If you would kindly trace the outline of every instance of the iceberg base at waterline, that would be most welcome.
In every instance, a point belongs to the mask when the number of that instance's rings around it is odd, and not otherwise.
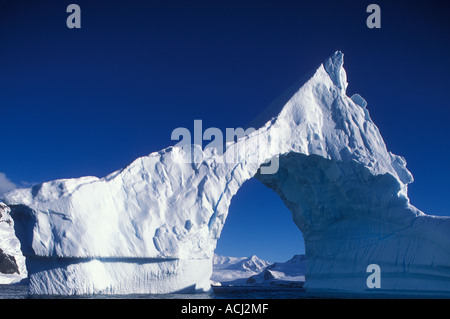
[[[192,260],[132,258],[52,258],[32,257],[27,259],[27,266],[34,271],[30,276],[29,290],[30,294],[61,295],[98,294],[150,294],[181,293],[197,293],[210,291],[211,260]]]

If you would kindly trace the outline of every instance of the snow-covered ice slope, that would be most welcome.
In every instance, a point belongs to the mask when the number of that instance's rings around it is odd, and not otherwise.
[[[346,96],[347,81],[341,52],[337,52],[319,67],[314,74],[289,100],[278,115],[256,131],[228,145],[224,155],[213,148],[202,150],[196,145],[192,146],[196,160],[190,163],[191,147],[171,147],[137,159],[127,167],[102,178],[88,177],[53,181],[3,194],[3,200],[11,207],[16,232],[27,260],[31,292],[43,294],[167,292],[209,290],[214,250],[227,216],[231,199],[245,181],[254,176],[278,193],[292,213],[294,221],[303,233],[308,264],[305,287],[310,290],[335,289],[370,293],[366,285],[368,264],[379,264],[381,271],[381,286],[383,290],[398,291],[450,291],[450,218],[427,216],[410,204],[407,195],[407,184],[413,181],[403,158],[389,152],[377,128],[370,118],[365,100],[360,95]],[[279,158],[279,168],[275,174],[261,174],[258,170],[266,160]]]

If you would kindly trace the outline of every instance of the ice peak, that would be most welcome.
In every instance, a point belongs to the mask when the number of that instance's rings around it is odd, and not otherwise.
[[[326,71],[335,85],[345,93],[347,86],[347,78],[346,73],[343,67],[344,61],[344,55],[341,51],[337,51],[324,62],[324,67]]]

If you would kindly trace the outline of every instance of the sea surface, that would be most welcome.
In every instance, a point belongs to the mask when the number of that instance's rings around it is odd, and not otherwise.
[[[18,284],[13,285],[0,285],[0,299],[307,299],[308,297],[303,288],[274,287],[276,288],[268,287],[214,287],[212,293],[186,294],[135,294],[121,295],[99,294],[91,295],[69,296],[50,296],[28,295],[28,285]]]
[[[329,293],[323,292],[319,295],[315,294],[313,295],[309,294],[302,288],[297,287],[243,286],[233,286],[213,287],[213,291],[209,293],[187,294],[134,294],[120,295],[102,294],[86,295],[64,296],[32,295],[28,294],[28,286],[23,284],[17,284],[13,285],[0,285],[0,299],[158,299],[162,300],[179,299],[187,299],[191,300],[198,299],[220,300],[233,299],[282,299],[286,300],[303,299],[446,299],[450,299],[450,294],[446,293],[436,295],[418,291],[417,294],[394,294],[387,292],[381,292],[373,295],[363,294],[359,294]]]

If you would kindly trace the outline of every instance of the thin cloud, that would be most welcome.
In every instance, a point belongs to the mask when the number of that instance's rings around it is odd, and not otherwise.
[[[0,195],[1,195],[7,192],[16,188],[17,188],[17,185],[10,181],[8,178],[5,173],[0,172]]]

